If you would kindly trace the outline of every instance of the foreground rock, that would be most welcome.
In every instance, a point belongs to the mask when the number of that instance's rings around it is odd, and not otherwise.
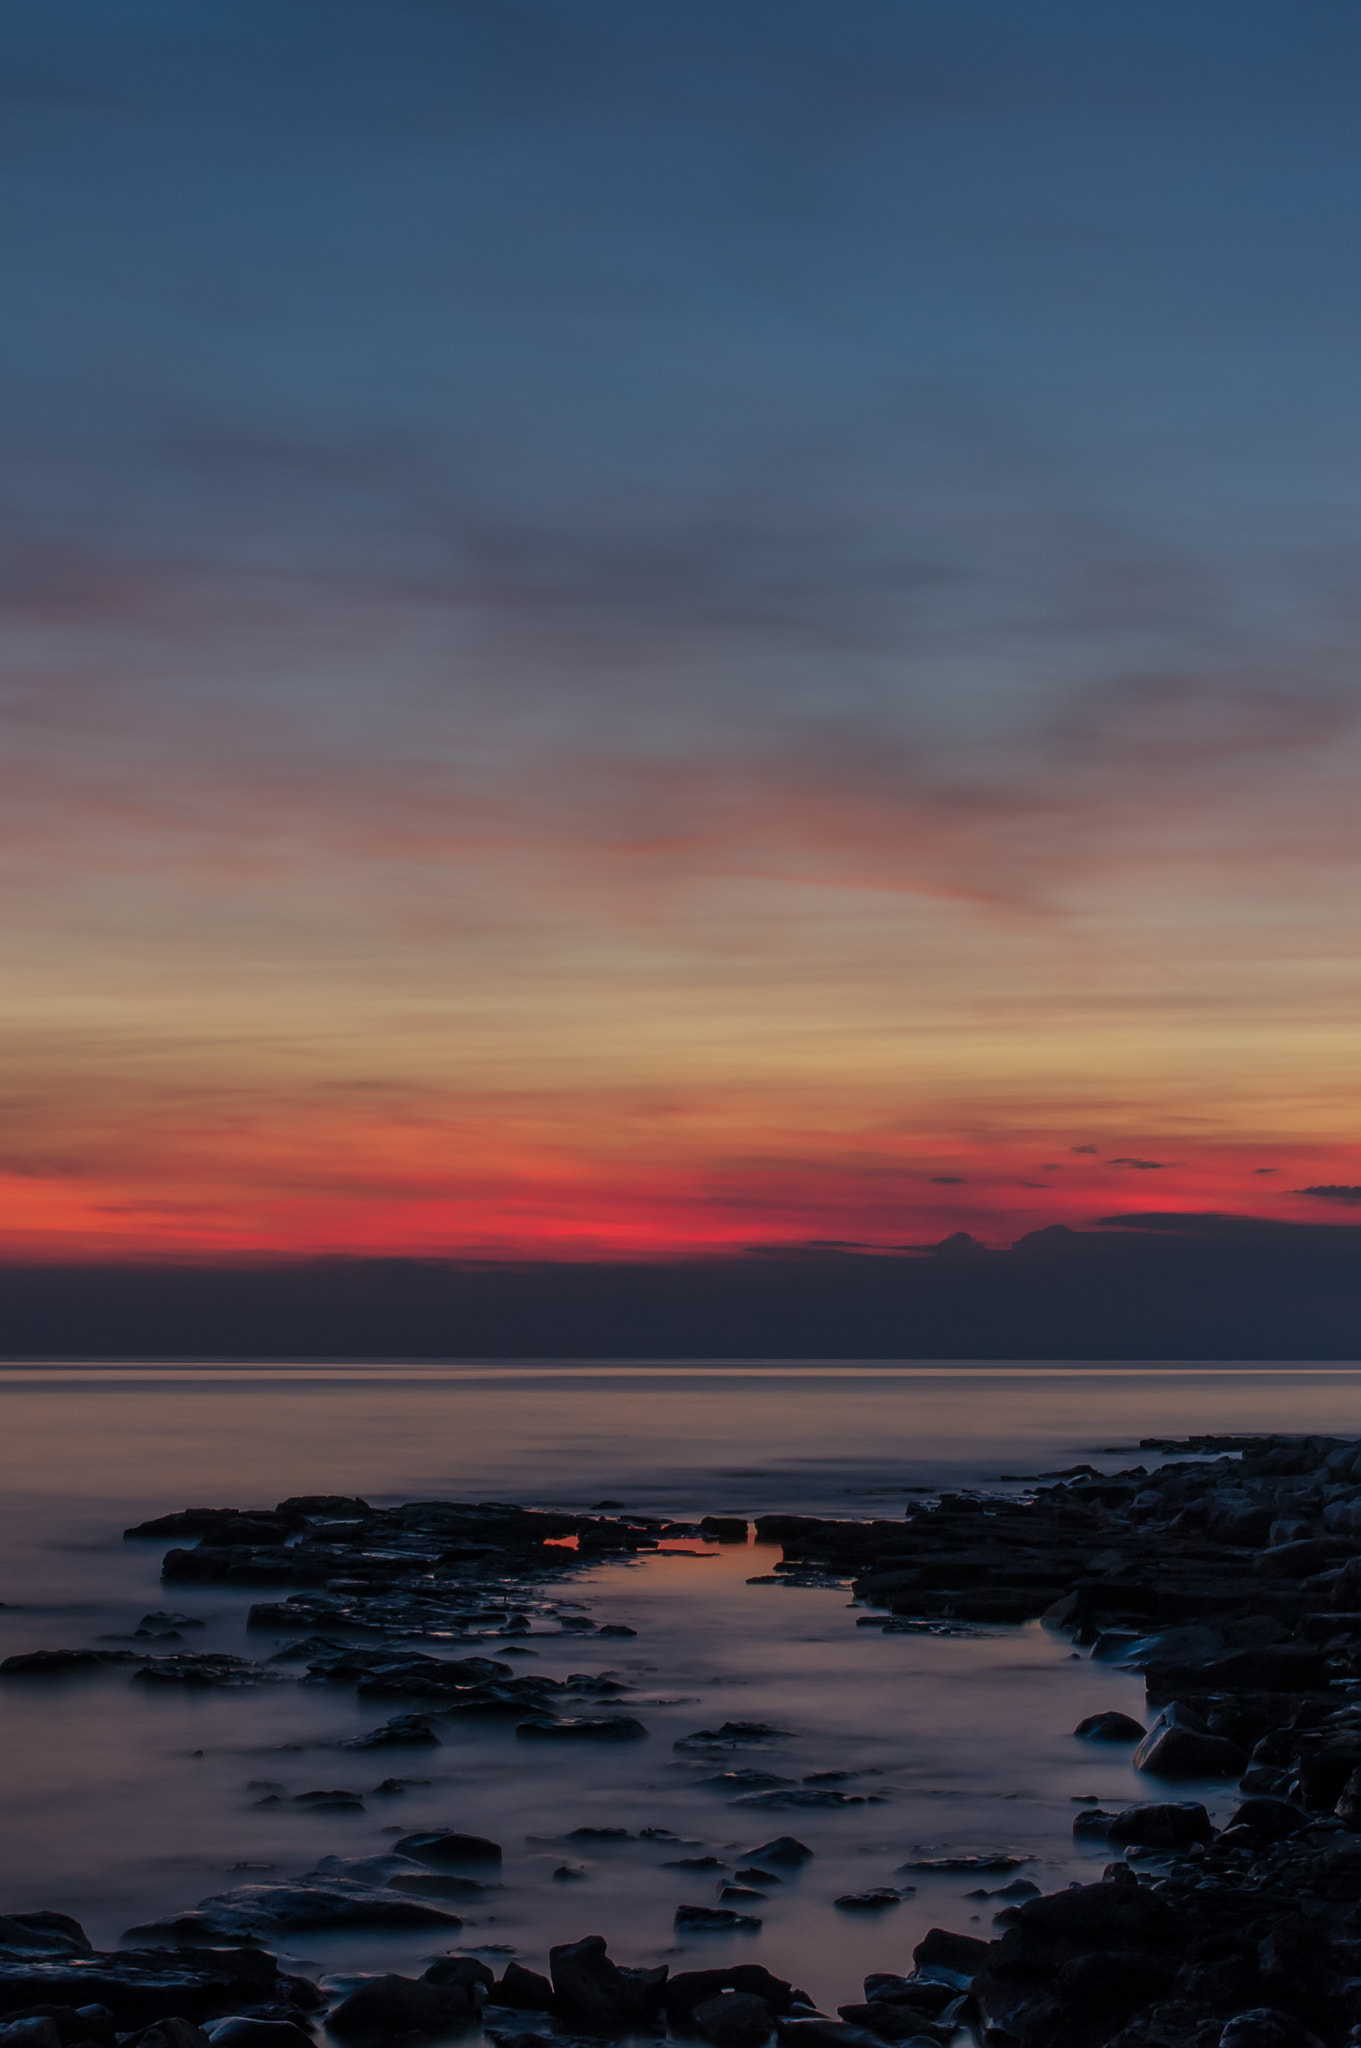
[[[252,1948],[162,1950],[136,1950],[107,1953],[94,1952],[79,1928],[75,1928],[66,1953],[17,1953],[8,1946],[0,1948],[0,2017],[35,2008],[103,2009],[119,2029],[141,2028],[176,2017],[193,2023],[263,2007],[275,2012],[295,2005],[294,1980],[282,1978],[274,1955]],[[58,1915],[23,1915],[17,1921],[58,1920]]]

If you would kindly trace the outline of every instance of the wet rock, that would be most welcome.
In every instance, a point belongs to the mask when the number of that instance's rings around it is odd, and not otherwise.
[[[42,1650],[8,1657],[0,1663],[0,1679],[58,1678],[93,1673],[119,1663],[135,1660],[135,1653],[127,1653],[87,1650]]]
[[[937,2027],[921,2009],[908,2004],[867,2001],[838,2006],[839,2017],[846,2023],[867,2030],[881,2040],[902,2044],[919,2041],[940,2048],[953,2039],[956,2029],[951,2025]]]
[[[362,1735],[342,1742],[339,1746],[345,1750],[361,1752],[393,1747],[417,1747],[440,1746],[440,1738],[435,1732],[428,1718],[416,1715],[399,1715],[377,1728]]]
[[[637,1629],[621,1624],[606,1624],[601,1626],[597,1632],[598,1636],[602,1638],[614,1638],[619,1639],[636,1637]]]
[[[394,1853],[436,1866],[476,1864],[500,1864],[502,1860],[502,1847],[489,1839],[450,1830],[426,1830],[403,1836],[394,1843]]]
[[[642,1985],[630,1980],[609,1957],[604,1937],[588,1936],[576,1942],[554,1946],[550,1951],[550,1974],[556,2010],[568,2024],[609,2037],[628,2032],[644,2025],[649,2005]]]
[[[1080,1722],[1074,1732],[1075,1736],[1087,1739],[1121,1743],[1142,1741],[1147,1732],[1144,1726],[1131,1716],[1112,1710],[1089,1716]]]
[[[789,1736],[791,1732],[763,1722],[745,1721],[726,1721],[716,1729],[703,1729],[675,1741],[672,1747],[678,1751],[704,1753],[711,1750],[757,1744],[776,1738]]]
[[[196,2025],[178,2016],[170,2016],[126,2038],[125,2048],[207,2048],[208,2035]]]
[[[373,1978],[355,1987],[328,2015],[327,2030],[344,2040],[385,2043],[407,2039],[425,2040],[464,2030],[476,2017],[472,2002],[463,1988],[456,1984],[440,1986],[392,1974]]]
[[[1262,2006],[1237,2015],[1227,2022],[1219,2036],[1218,2048],[1323,2048],[1316,2036],[1300,2021],[1285,2013]]]
[[[857,1913],[878,1913],[902,1903],[902,1894],[897,1890],[885,1886],[864,1891],[837,1896],[834,1903],[839,1910]]]
[[[746,1518],[715,1516],[706,1516],[701,1520],[700,1529],[703,1534],[724,1543],[747,1543],[749,1525]]]
[[[665,1988],[665,2011],[673,2031],[692,2031],[695,2008],[725,1992],[738,1992],[759,1999],[770,2015],[783,2016],[789,2012],[796,1996],[790,1983],[775,1976],[760,1964],[735,1963],[722,1967],[677,1973],[669,1978]]]
[[[490,1966],[479,1958],[465,1955],[447,1955],[436,1960],[422,1973],[421,1982],[443,1986],[456,1985],[467,1993],[474,2004],[478,2005],[495,1990],[495,1974]]]
[[[766,1810],[835,1810],[866,1805],[887,1803],[885,1795],[848,1793],[830,1789],[800,1786],[791,1788],[744,1794],[730,1803],[736,1807]]]
[[[36,2015],[0,2022],[0,2048],[62,2048],[61,2038],[56,2025],[50,2016]]]
[[[151,1925],[130,1930],[128,1937],[200,1942],[247,1941],[294,1932],[365,1928],[374,1929],[458,1928],[460,1918],[444,1907],[344,1878],[319,1880],[245,1885],[201,1901],[196,1909]]]
[[[493,1995],[496,2003],[517,2010],[552,2012],[554,2005],[555,1994],[551,1981],[545,1976],[526,1968],[517,1962],[511,1962],[506,1967],[500,1980],[495,1983]]]
[[[1246,1767],[1247,1757],[1237,1745],[1223,1737],[1182,1726],[1154,1726],[1135,1751],[1133,1759],[1135,1767],[1148,1774],[1169,1778],[1238,1778]]]
[[[681,1905],[675,1911],[674,1924],[678,1931],[707,1932],[732,1931],[758,1931],[763,1924],[761,1919],[729,1908],[694,1905]]]
[[[96,2005],[81,2007],[48,2004],[24,2008],[8,2012],[0,2023],[7,2031],[26,2021],[41,2020],[50,2023],[61,2048],[79,2048],[80,2043],[89,2043],[91,2048],[115,2048],[116,2032],[112,2015],[107,2008]]]
[[[635,1740],[645,1736],[648,1730],[633,1717],[566,1717],[550,1721],[538,1720],[521,1723],[516,1730],[517,1738],[525,1740],[614,1742]]]
[[[204,2031],[213,2048],[315,2048],[312,2037],[294,2022],[268,2019],[246,2015],[234,2015],[208,2023]]]
[[[756,2048],[769,2037],[772,2030],[772,2013],[762,1999],[751,1994],[734,1991],[723,1991],[691,2008],[691,2021],[695,2031],[714,2044],[714,2048]]]
[[[1313,1816],[1300,1805],[1290,1800],[1274,1797],[1250,1797],[1241,1803],[1226,1824],[1226,1829],[1248,1828],[1268,1841],[1280,1841],[1290,1838],[1312,1824]]]
[[[723,1773],[697,1781],[704,1787],[739,1793],[750,1792],[791,1785],[795,1782],[787,1777],[757,1769],[742,1769]]]
[[[779,1867],[790,1866],[797,1867],[812,1859],[814,1852],[806,1845],[791,1836],[785,1835],[764,1843],[744,1853],[742,1861],[759,1865],[773,1864]]]
[[[1033,1857],[1002,1852],[913,1858],[897,1867],[897,1875],[923,1872],[941,1874],[971,1873],[982,1874],[1001,1874],[1019,1867],[1025,1862],[1034,1861]]]
[[[79,1923],[68,1915],[47,1911],[0,1916],[0,1957],[91,1954],[92,1946]]]
[[[19,1958],[0,1951],[0,2016],[35,2006],[106,2009],[119,2029],[141,2028],[175,2016],[197,2022],[231,2013],[276,1997],[281,1982],[275,1957],[256,1948],[198,1948],[172,1954],[163,1949],[149,1951],[91,1952],[63,1957]],[[91,2024],[90,2039],[101,2039],[98,2022]]]
[[[735,1871],[735,1878],[740,1882],[764,1886],[780,1884],[783,1880],[777,1874],[755,1866],[746,1866]]]
[[[1107,1839],[1118,1844],[1154,1847],[1174,1847],[1193,1842],[1209,1843],[1214,1832],[1204,1804],[1192,1802],[1158,1803],[1150,1802],[1129,1807],[1112,1816],[1105,1831]]]
[[[919,1972],[945,1972],[964,1983],[972,1980],[988,1959],[990,1944],[978,1938],[938,1928],[931,1928],[913,1950],[914,1965]]]
[[[718,1895],[720,1904],[739,1906],[752,1903],[759,1903],[767,1898],[768,1894],[762,1890],[738,1883],[726,1883],[720,1886]]]

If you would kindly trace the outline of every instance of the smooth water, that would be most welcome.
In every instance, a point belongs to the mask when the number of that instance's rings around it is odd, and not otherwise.
[[[413,1967],[449,1946],[514,1954],[542,1969],[550,1943],[599,1931],[619,1961],[693,1967],[738,1954],[793,1978],[829,2007],[856,1996],[865,1970],[908,1968],[912,1945],[932,1923],[987,1933],[994,1908],[965,1894],[1008,1877],[917,1877],[917,1896],[869,1920],[836,1910],[836,1895],[885,1883],[913,1855],[1012,1850],[1045,1889],[1100,1870],[1108,1852],[1073,1846],[1074,1799],[1148,1796],[1127,1758],[1073,1741],[1075,1722],[1102,1707],[1142,1713],[1141,1682],[1079,1657],[1039,1623],[945,1638],[857,1629],[849,1588],[753,1584],[781,1554],[749,1543],[599,1565],[551,1597],[637,1629],[636,1639],[600,1642],[535,1634],[521,1668],[552,1675],[613,1670],[634,1689],[625,1706],[648,1726],[645,1743],[572,1752],[520,1743],[507,1725],[452,1724],[441,1749],[353,1755],[330,1746],[393,1712],[315,1687],[181,1695],[133,1685],[126,1671],[61,1682],[0,1685],[0,1911],[50,1907],[76,1914],[97,1943],[254,1876],[301,1874],[324,1855],[380,1853],[396,1833],[439,1824],[493,1836],[506,1850],[501,1888],[466,1908],[461,1932],[297,1938],[280,1949],[328,1971]],[[1361,1434],[1361,1370],[1240,1370],[688,1366],[393,1367],[0,1368],[0,1654],[95,1644],[166,1604],[205,1618],[183,1647],[263,1654],[273,1645],[243,1628],[254,1594],[159,1586],[161,1544],[123,1543],[124,1525],[185,1505],[268,1505],[290,1493],[358,1492],[376,1502],[438,1497],[582,1508],[605,1498],[672,1517],[785,1509],[879,1517],[900,1511],[921,1489],[998,1485],[1083,1458],[1108,1469],[1132,1461],[1140,1436],[1273,1428]],[[811,1845],[816,1858],[759,1906],[760,1934],[676,1938],[675,1905],[715,1903],[714,1877],[664,1868],[674,1856],[713,1854],[735,1867],[745,1850],[786,1831]],[[738,1807],[702,1779],[750,1763],[796,1780],[828,1769],[859,1772],[842,1787],[883,1801],[838,1811],[793,1813]],[[705,1764],[672,1749],[677,1737],[732,1718],[767,1720],[793,1732],[765,1751]],[[432,1781],[347,1815],[294,1808],[291,1794],[331,1786],[369,1792],[389,1773]],[[669,1827],[689,1848],[639,1842],[587,1847],[559,1839],[581,1826]],[[1187,1787],[1222,1811],[1233,1788]]]

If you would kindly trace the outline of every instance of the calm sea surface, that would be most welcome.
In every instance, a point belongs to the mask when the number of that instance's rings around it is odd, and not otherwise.
[[[439,1750],[357,1757],[333,1745],[386,1717],[346,1694],[286,1684],[257,1693],[174,1696],[132,1685],[125,1670],[54,1685],[0,1685],[0,1912],[49,1906],[75,1914],[98,1943],[241,1882],[304,1873],[323,1856],[380,1854],[396,1832],[440,1824],[494,1836],[506,1850],[502,1880],[453,1935],[299,1937],[280,1948],[325,1972],[414,1967],[449,1945],[543,1966],[550,1943],[599,1931],[619,1961],[694,1967],[738,1953],[795,1979],[828,2005],[856,1996],[865,1970],[909,1968],[911,1946],[932,1923],[987,1933],[993,1907],[964,1894],[1007,1878],[920,1877],[916,1897],[870,1921],[836,1911],[836,1895],[894,1881],[896,1866],[915,1856],[1012,1850],[1044,1889],[1100,1871],[1106,1851],[1073,1846],[1074,1799],[1147,1796],[1123,1752],[1107,1756],[1071,1738],[1079,1717],[1105,1707],[1142,1713],[1141,1681],[1090,1663],[1039,1624],[945,1638],[857,1629],[849,1588],[753,1584],[780,1556],[751,1543],[600,1566],[563,1588],[563,1603],[638,1631],[629,1641],[532,1636],[533,1671],[613,1671],[628,1684],[648,1741],[586,1754],[518,1743],[510,1727],[461,1724]],[[159,1586],[161,1546],[121,1541],[124,1525],[188,1505],[267,1506],[292,1493],[358,1492],[376,1503],[436,1497],[582,1509],[604,1498],[671,1518],[784,1509],[862,1517],[897,1514],[926,1489],[998,1485],[1082,1459],[1109,1470],[1133,1460],[1140,1436],[1275,1429],[1361,1434],[1361,1370],[838,1366],[147,1366],[0,1367],[0,1654],[98,1644],[164,1604],[204,1618],[185,1648],[268,1652],[243,1626],[253,1594]],[[793,1733],[755,1762],[795,1780],[831,1769],[861,1773],[843,1784],[882,1801],[832,1812],[752,1812],[701,1781],[713,1771],[672,1749],[677,1737],[731,1718],[768,1720]],[[677,1903],[714,1904],[713,1879],[663,1867],[674,1856],[712,1854],[734,1867],[747,1849],[786,1831],[810,1844],[816,1858],[762,1906],[759,1935],[677,1939],[671,1921]],[[367,1792],[391,1770],[431,1781],[356,1814],[295,1809],[291,1794],[332,1786]],[[591,1850],[559,1839],[581,1826],[672,1829],[690,1848],[631,1841]],[[283,1804],[260,1807],[258,1780],[280,1787]],[[1223,1810],[1231,1788],[1187,1788]]]

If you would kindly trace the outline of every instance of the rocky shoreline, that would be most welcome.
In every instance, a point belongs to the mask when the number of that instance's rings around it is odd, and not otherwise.
[[[616,1966],[599,1935],[553,1947],[548,1976],[450,1951],[417,1977],[368,1977],[336,1998],[280,1965],[269,1944],[304,1928],[407,1926],[448,1938],[502,1856],[497,1843],[440,1829],[402,1837],[385,1857],[329,1858],[294,1882],[242,1886],[128,1934],[129,1947],[97,1954],[73,1919],[42,1911],[0,1918],[0,2048],[305,2048],[319,2024],[341,2042],[415,2044],[480,2029],[501,2048],[526,2048],[547,2038],[672,2034],[733,2048],[780,2042],[937,2048],[968,2035],[990,2048],[1322,2048],[1361,2042],[1361,1442],[1331,1438],[1223,1436],[1143,1445],[1165,1463],[1105,1475],[1083,1466],[1027,1482],[1019,1493],[945,1495],[890,1521],[761,1516],[756,1536],[783,1546],[772,1579],[853,1585],[861,1627],[942,1632],[1043,1619],[1095,1662],[1143,1673],[1147,1722],[1114,1712],[1088,1716],[1074,1733],[1082,1742],[1130,1744],[1151,1796],[1118,1812],[1082,1804],[1074,1833],[1113,1851],[1102,1880],[1039,1897],[1026,1880],[994,1892],[995,1938],[935,1928],[914,1948],[912,1972],[879,1971],[833,2016],[755,1963],[676,1972]],[[238,1690],[286,1683],[349,1688],[386,1717],[344,1746],[355,1751],[429,1748],[466,1715],[508,1720],[526,1743],[630,1743],[646,1732],[609,1672],[551,1680],[512,1663],[536,1636],[608,1638],[570,1596],[583,1567],[695,1540],[746,1541],[745,1522],[671,1523],[609,1511],[558,1515],[504,1504],[420,1502],[379,1510],[360,1500],[311,1495],[263,1511],[193,1509],[128,1530],[130,1540],[169,1543],[161,1571],[167,1589],[242,1585],[270,1594],[250,1610],[251,1630],[282,1640],[256,1659],[193,1650],[191,1615],[150,1613],[127,1648],[27,1653],[4,1661],[0,1681],[31,1685],[118,1663],[133,1684]],[[786,1835],[754,1846],[715,1907],[680,1907],[677,1925],[759,1926],[747,1907],[811,1851]],[[811,1805],[867,1796],[778,1780],[774,1792],[748,1786],[741,1804]],[[732,1721],[685,1739],[720,1757],[778,1731]],[[1182,1788],[1236,1784],[1242,1797],[1225,1828]],[[844,1910],[871,1914],[900,1895],[886,1888],[837,1900]]]

